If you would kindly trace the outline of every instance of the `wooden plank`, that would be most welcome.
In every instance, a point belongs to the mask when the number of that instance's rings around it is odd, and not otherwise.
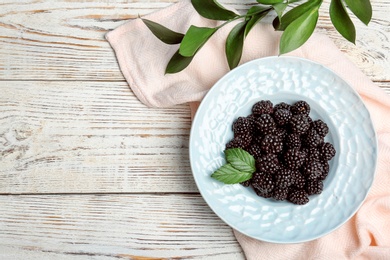
[[[185,105],[164,109],[147,108],[134,97],[124,82],[8,82],[0,81],[0,155],[0,193],[56,193],[77,192],[81,193],[100,192],[198,192],[192,177],[189,164],[188,151],[189,132],[191,123],[189,107]]]
[[[147,108],[134,97],[124,82],[48,82],[0,81],[0,159],[0,193],[5,194],[36,193],[111,193],[124,192],[128,193],[151,192],[198,192],[191,173],[188,152],[189,133],[191,124],[189,107],[185,105],[164,109]],[[390,82],[383,82],[378,85],[390,92]]]
[[[60,80],[64,79],[85,80],[123,80],[113,52],[109,45],[103,37],[106,32],[115,28],[130,19],[159,10],[175,2],[170,0],[134,1],[58,1],[54,4],[49,1],[42,1],[23,0],[2,2],[0,12],[0,79],[7,80]],[[390,45],[389,34],[390,22],[388,17],[389,3],[385,0],[372,0],[374,18],[368,27],[355,19],[358,34],[356,46],[349,43],[340,36],[330,24],[329,19],[326,15],[328,3],[324,3],[322,15],[319,21],[319,30],[329,35],[340,49],[364,71],[372,80],[381,81],[390,79],[390,70],[389,53]],[[240,5],[233,1],[221,1],[230,7],[242,10],[254,1],[246,0]]]
[[[201,196],[197,195],[85,195],[47,196],[0,196],[0,207],[2,211],[0,218],[0,259],[129,259],[138,260],[147,259],[141,257],[152,257],[176,259],[244,259],[241,249],[236,241],[231,228],[222,222],[205,203]]]

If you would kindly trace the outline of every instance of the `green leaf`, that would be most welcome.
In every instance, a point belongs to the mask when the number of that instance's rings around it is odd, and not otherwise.
[[[279,20],[281,20],[281,18],[288,4],[286,3],[277,3],[279,4],[275,4],[274,3],[273,8],[277,14]]]
[[[244,37],[246,37],[250,31],[254,26],[255,25],[263,18],[264,18],[271,9],[270,8],[266,8],[261,11],[262,12],[255,13],[251,16],[249,20],[248,20],[245,28]],[[256,7],[255,5],[254,7]]]
[[[254,157],[246,151],[240,148],[231,148],[233,149],[229,149],[225,150],[225,157],[228,163],[229,163],[236,169],[240,171],[248,172],[252,173],[256,170]]]
[[[226,56],[228,61],[229,67],[231,69],[235,68],[238,65],[242,55],[244,41],[245,35],[246,21],[239,23],[233,27],[226,40],[225,49]]]
[[[341,0],[332,0],[330,4],[329,10],[330,18],[332,23],[336,29],[344,38],[353,43],[355,43],[356,36],[356,32],[355,27],[348,14]]]
[[[279,26],[275,29],[284,31],[291,23],[295,21],[301,16],[308,13],[309,12],[314,9],[318,9],[322,2],[322,0],[311,0],[309,1],[304,3],[300,5],[295,7],[284,14],[280,20]],[[274,26],[275,28],[275,23]]]
[[[284,0],[257,0],[258,3],[267,5],[271,5],[284,2]]]
[[[252,6],[247,12],[246,15],[249,16],[254,15],[260,13],[266,12],[270,10],[272,8],[263,6],[257,5],[256,6]]]
[[[234,184],[242,182],[248,180],[252,177],[252,173],[248,172],[242,172],[236,169],[230,164],[226,164],[222,166],[211,175],[211,177],[226,184]]]
[[[309,38],[315,29],[319,14],[318,9],[313,9],[303,14],[294,21],[286,28],[281,37],[280,42],[279,53],[282,54],[287,53],[296,49],[306,42]]]
[[[181,54],[180,56],[179,49],[172,57],[169,62],[166,68],[165,74],[171,74],[179,72],[186,68],[191,62],[193,58],[193,56],[191,57],[183,57]]]
[[[193,56],[205,43],[213,34],[217,29],[218,28],[198,27],[191,25],[187,32],[186,33],[180,45],[180,47],[179,51],[182,56],[189,57]]]
[[[209,19],[216,20],[228,20],[236,17],[238,14],[226,9],[216,1],[214,0],[191,0],[192,4],[196,11],[202,16]]]
[[[182,40],[184,36],[184,34],[178,33],[171,30],[155,22],[145,19],[140,18],[144,23],[156,37],[162,41],[167,44],[179,44]]]
[[[372,7],[370,1],[371,0],[344,0],[348,7],[361,21],[367,25],[370,21],[372,17]]]

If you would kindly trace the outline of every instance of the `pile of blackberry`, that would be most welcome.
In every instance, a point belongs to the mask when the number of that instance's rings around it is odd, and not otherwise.
[[[335,156],[336,150],[332,144],[324,140],[329,130],[327,124],[321,120],[313,120],[310,116],[310,107],[308,103],[302,100],[292,104],[282,102],[275,105],[269,100],[262,100],[253,105],[252,112],[249,116],[237,118],[233,124],[234,138],[226,144],[226,149],[233,148],[242,148],[252,155],[256,161],[256,170],[251,179],[241,184],[247,187],[251,186],[258,196],[280,200],[286,200],[299,205],[303,205],[309,202],[310,195],[323,193],[323,183],[329,172],[329,161]]]

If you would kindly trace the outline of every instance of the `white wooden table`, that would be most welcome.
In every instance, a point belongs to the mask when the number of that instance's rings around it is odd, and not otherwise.
[[[151,257],[181,259],[244,259],[244,255],[230,228],[213,213],[199,194],[190,171],[188,152],[188,143],[191,120],[189,108],[186,104],[164,109],[150,109],[140,103],[129,89],[118,67],[113,51],[103,37],[106,32],[122,24],[127,20],[165,7],[176,1],[164,0],[125,1],[23,0],[2,0],[0,4],[0,248],[0,259],[147,259]],[[390,3],[386,0],[372,0],[374,13],[372,21],[368,27],[355,20],[358,34],[356,46],[342,39],[331,25],[327,13],[322,12],[318,30],[329,35],[343,52],[377,85],[390,93]],[[243,10],[254,0],[221,1],[234,8]],[[324,1],[323,10],[327,9],[330,1]]]

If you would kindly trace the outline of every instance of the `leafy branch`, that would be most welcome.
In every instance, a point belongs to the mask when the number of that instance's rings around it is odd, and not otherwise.
[[[302,0],[256,0],[256,4],[247,10],[245,14],[241,15],[225,8],[215,0],[192,0],[191,2],[195,10],[204,18],[214,20],[225,21],[220,25],[214,28],[206,27],[199,27],[191,25],[185,34],[175,32],[155,22],[145,19],[141,19],[145,24],[156,37],[166,44],[180,44],[178,50],[171,58],[167,65],[165,73],[176,73],[181,71],[189,65],[196,54],[211,37],[218,30],[227,24],[237,20],[242,20],[231,29],[227,37],[225,44],[225,52],[228,64],[230,69],[235,68],[240,62],[244,46],[245,39],[249,33],[259,21],[272,11],[276,16],[272,23],[275,30],[283,31],[280,41],[279,48],[279,55],[284,54],[292,51],[300,47],[310,38],[316,27],[319,16],[319,10],[324,0],[310,0],[293,7],[286,11],[291,4],[295,2],[302,2]],[[370,22],[372,15],[372,9],[370,0],[330,0],[329,16],[333,25],[340,34],[348,41],[355,43],[356,35],[355,27],[348,13],[348,9],[361,21],[366,25]]]

